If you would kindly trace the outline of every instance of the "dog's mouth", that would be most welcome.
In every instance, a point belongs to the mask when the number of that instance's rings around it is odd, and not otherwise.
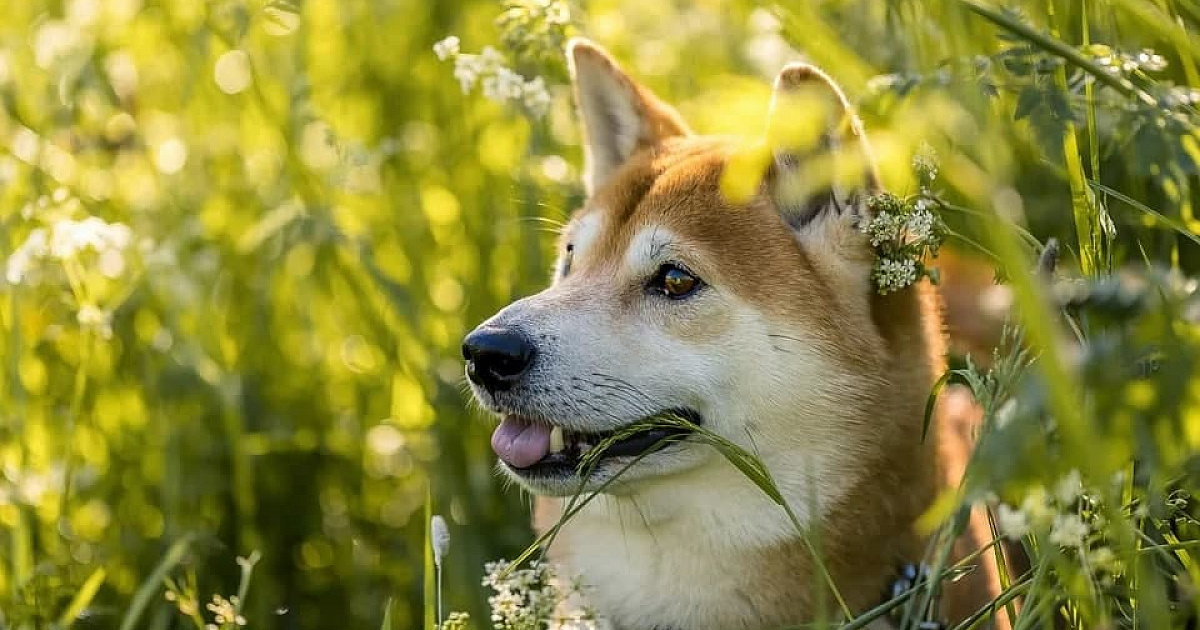
[[[691,409],[678,408],[665,411],[655,416],[672,416],[687,422],[658,425],[648,423],[647,428],[630,433],[629,427],[603,432],[579,432],[565,429],[557,425],[519,415],[505,415],[492,436],[492,447],[502,462],[519,475],[530,477],[574,475],[585,458],[598,462],[619,457],[637,457],[654,452],[683,439],[695,430],[687,425],[701,425],[701,414]],[[604,449],[595,454],[594,449]],[[612,439],[620,434],[620,439]]]

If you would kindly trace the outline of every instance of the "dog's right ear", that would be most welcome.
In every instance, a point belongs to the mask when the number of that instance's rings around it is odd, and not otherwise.
[[[804,63],[792,63],[785,67],[776,78],[768,120],[768,141],[774,156],[770,180],[774,201],[788,223],[798,229],[819,220],[840,219],[855,223],[862,219],[861,202],[878,188],[876,169],[866,137],[841,88],[824,71]]]
[[[586,39],[574,38],[567,45],[567,55],[582,126],[585,151],[585,166],[584,185],[589,196],[639,149],[653,146],[670,137],[691,134],[676,110],[662,101],[648,89],[632,80],[603,49]]]

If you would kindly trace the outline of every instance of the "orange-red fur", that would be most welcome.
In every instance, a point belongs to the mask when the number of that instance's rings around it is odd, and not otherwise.
[[[856,399],[843,401],[853,410],[850,420],[854,437],[861,481],[850,488],[811,530],[840,591],[857,613],[879,603],[899,563],[923,558],[927,540],[913,525],[938,495],[956,487],[970,452],[977,411],[958,389],[941,403],[928,440],[921,442],[923,410],[931,386],[945,368],[945,344],[938,295],[925,283],[890,295],[862,298],[842,269],[845,255],[867,264],[869,251],[827,251],[799,242],[767,194],[745,204],[732,204],[721,195],[720,178],[736,145],[729,140],[692,136],[676,113],[642,87],[630,82],[648,124],[633,155],[596,191],[583,212],[604,212],[604,226],[587,258],[578,261],[572,273],[606,279],[614,300],[634,300],[641,289],[632,277],[623,285],[621,261],[634,234],[647,225],[666,227],[697,254],[690,262],[699,276],[782,322],[803,320],[817,335],[821,353],[862,375],[871,386]],[[822,587],[808,549],[798,539],[748,554],[739,568],[748,586],[738,594],[760,612],[763,625],[800,623],[813,619]],[[944,589],[943,612],[951,623],[962,619],[994,597],[999,589],[993,554],[981,555],[976,571]],[[673,334],[701,342],[722,332],[719,315],[673,321],[667,326]],[[955,544],[955,561],[991,541],[983,514],[976,514],[968,532]],[[558,499],[538,499],[537,524],[540,530],[557,518]],[[575,51],[615,68],[608,56],[586,46]],[[555,547],[589,544],[566,533]]]

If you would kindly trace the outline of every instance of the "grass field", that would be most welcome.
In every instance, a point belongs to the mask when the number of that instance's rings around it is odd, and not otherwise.
[[[1006,599],[1025,598],[1018,628],[1185,628],[1200,615],[1200,509],[1192,495],[1200,486],[1200,307],[1194,275],[1200,270],[1200,3],[1195,0],[843,0],[650,2],[629,0],[296,0],[20,0],[0,11],[0,527],[0,628],[280,628],[417,628],[427,624],[427,515],[444,514],[452,541],[444,565],[444,609],[469,612],[472,628],[489,628],[484,563],[517,556],[531,541],[527,499],[494,475],[488,422],[467,406],[459,347],[463,334],[504,304],[547,281],[554,227],[581,201],[579,142],[561,49],[567,37],[582,33],[606,46],[702,132],[759,135],[772,77],[785,62],[806,57],[842,82],[875,140],[888,188],[903,196],[919,192],[912,155],[936,155],[937,175],[928,188],[949,228],[949,245],[992,266],[1014,300],[1013,334],[1025,342],[952,362],[985,407],[987,428],[961,494],[944,499],[924,521],[931,531],[953,532],[963,505],[986,500],[997,506],[997,532],[1021,541],[1031,556],[1030,572],[1006,574]],[[448,35],[469,55],[491,46],[525,82],[512,91],[447,57]],[[1060,243],[1059,283],[1044,283],[1030,273],[1051,237]],[[924,602],[936,587],[928,582],[910,599]]]

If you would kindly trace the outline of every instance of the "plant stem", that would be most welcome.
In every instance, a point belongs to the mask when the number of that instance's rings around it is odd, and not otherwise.
[[[1069,64],[1083,71],[1127,97],[1137,99],[1148,105],[1157,106],[1155,99],[1125,78],[1111,74],[1074,48],[1058,40],[1048,36],[978,0],[956,0],[968,9],[1000,27],[1019,36],[1033,45],[1062,59]]]

